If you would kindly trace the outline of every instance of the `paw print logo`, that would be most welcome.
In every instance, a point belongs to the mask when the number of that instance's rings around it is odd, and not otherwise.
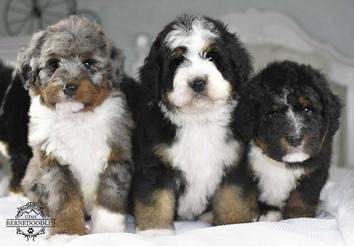
[[[33,228],[29,227],[31,228],[28,228],[27,232],[30,234],[33,234],[34,231]]]
[[[23,206],[17,208],[17,213],[14,219],[6,219],[6,227],[16,227],[16,234],[23,235],[28,242],[31,238],[34,241],[37,236],[45,234],[45,228],[49,227],[53,227],[55,221],[45,216],[42,208],[38,205],[32,202],[28,202]],[[31,223],[27,222],[30,221]]]

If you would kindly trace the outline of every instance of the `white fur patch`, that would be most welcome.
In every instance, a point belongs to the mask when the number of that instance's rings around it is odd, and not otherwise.
[[[91,222],[92,220],[91,229],[92,234],[93,233],[110,232],[124,232],[126,229],[126,216],[122,214],[113,212],[106,209],[102,207],[94,207],[91,214]]]
[[[280,211],[269,211],[265,214],[260,216],[258,220],[259,221],[263,221],[274,222],[282,220],[282,215]]]
[[[203,17],[199,17],[194,19],[190,29],[187,27],[179,23],[174,26],[172,31],[166,36],[165,41],[168,46],[172,49],[182,46],[199,45],[202,47],[205,41],[212,38],[217,38],[217,34],[210,31],[212,23],[207,22]]]
[[[8,144],[4,142],[0,141],[0,152],[3,156],[7,158],[7,159],[10,158],[8,150]]]
[[[182,46],[186,48],[185,56],[185,62],[179,66],[175,72],[175,76],[173,82],[173,89],[169,95],[169,101],[176,106],[181,108],[187,105],[190,107],[209,107],[208,101],[214,102],[217,101],[221,101],[225,102],[230,96],[231,88],[230,82],[224,79],[222,75],[213,62],[208,60],[205,56],[205,49],[218,35],[210,31],[212,23],[207,22],[204,18],[200,17],[193,20],[193,22],[190,29],[189,29],[182,25],[177,24],[174,28],[166,37],[165,41],[172,50],[178,47]],[[195,79],[203,79],[206,81],[205,98],[197,98],[190,85]]]
[[[259,178],[258,184],[258,188],[260,192],[259,200],[273,206],[277,206],[277,207],[281,208],[286,204],[284,204],[289,195],[290,192],[296,188],[298,179],[304,174],[304,168],[287,168],[285,163],[279,162],[275,160],[270,158],[262,152],[263,151],[252,142],[250,151],[249,155],[251,167],[255,174]]]
[[[170,229],[153,229],[145,230],[141,231],[137,229],[136,231],[136,235],[137,234],[150,237],[164,236],[168,236],[175,235],[175,231]]]
[[[306,153],[300,152],[297,152],[293,153],[289,153],[282,157],[282,160],[285,162],[291,163],[298,162],[302,162],[310,158],[310,155]]]
[[[79,112],[81,110],[85,107],[84,106],[82,103],[76,102],[60,102],[55,105],[57,112],[63,116],[64,118],[65,116],[65,115]]]
[[[238,161],[238,157],[239,144],[236,140],[232,139],[227,140],[227,136],[230,132],[228,126],[231,116],[231,112],[234,106],[232,105],[220,105],[211,109],[207,112],[196,114],[171,113],[162,107],[163,112],[174,123],[178,126],[176,134],[177,138],[173,145],[167,149],[165,154],[169,159],[172,166],[182,171],[186,182],[185,192],[179,199],[178,216],[182,219],[193,219],[201,214],[206,208],[209,199],[214,193],[220,183],[226,167],[233,165]]]
[[[300,135],[303,127],[304,126],[303,121],[304,120],[302,116],[295,112],[294,111],[293,109],[289,108],[289,109],[286,114],[289,120],[292,124],[294,129],[294,133],[297,135]]]
[[[111,148],[108,144],[108,137],[116,130],[114,123],[116,118],[122,117],[123,113],[122,100],[120,97],[109,97],[99,106],[92,112],[76,112],[80,105],[74,104],[58,105],[59,111],[51,109],[41,104],[39,96],[32,98],[32,103],[30,108],[29,141],[30,146],[41,149],[48,154],[52,154],[64,165],[69,165],[75,177],[79,180],[84,198],[85,206],[88,213],[91,209],[96,197],[96,191],[100,172],[105,168],[105,164]]]

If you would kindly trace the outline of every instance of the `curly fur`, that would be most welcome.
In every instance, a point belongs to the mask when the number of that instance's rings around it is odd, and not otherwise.
[[[289,61],[271,63],[262,70],[247,84],[235,113],[238,120],[236,124],[245,139],[250,142],[248,154],[248,164],[254,175],[258,189],[261,214],[266,214],[275,210],[282,212],[282,217],[289,218],[315,215],[320,192],[327,179],[332,147],[333,136],[339,127],[340,121],[341,104],[338,98],[331,91],[325,76],[308,65],[304,65]]]
[[[137,120],[137,129],[135,134],[134,157],[137,167],[133,187],[136,221],[139,232],[155,229],[173,229],[172,221],[175,216],[181,219],[195,219],[211,208],[215,192],[224,185],[232,183],[234,173],[238,162],[242,155],[243,148],[238,140],[238,133],[234,131],[232,113],[238,101],[238,95],[252,70],[250,58],[235,34],[229,32],[222,22],[207,17],[188,15],[184,15],[165,26],[153,43],[144,64],[140,70],[140,78],[145,94]],[[206,80],[206,88],[200,92],[193,92],[190,86],[196,80]],[[223,219],[217,223],[227,223]],[[161,208],[166,212],[160,213]]]
[[[58,234],[85,234],[85,215],[94,214],[91,231],[95,232],[124,230],[128,196],[133,168],[131,161],[131,134],[133,123],[126,99],[120,88],[123,78],[123,55],[106,36],[98,25],[82,17],[71,16],[39,32],[34,34],[28,46],[20,50],[17,59],[31,96],[29,131],[29,143],[35,153],[28,167],[22,184],[26,194],[30,199],[42,204],[56,222],[52,233]],[[120,219],[109,229],[109,221],[105,226],[101,217],[108,214]]]

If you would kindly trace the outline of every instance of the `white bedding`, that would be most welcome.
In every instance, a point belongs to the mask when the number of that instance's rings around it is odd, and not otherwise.
[[[269,245],[274,246],[278,245],[285,246],[289,246],[293,245],[300,246],[308,245],[313,246],[341,246],[345,245],[335,219],[328,215],[321,218],[309,219],[304,218],[287,220],[276,222],[259,222],[244,224],[211,227],[203,222],[175,222],[177,235],[173,236],[168,236],[151,238],[134,234],[133,220],[129,217],[128,233],[116,233],[94,234],[78,237],[66,244],[69,245],[83,245],[87,246],[96,245],[104,246],[115,245],[140,245],[144,246],[163,245],[171,246],[178,245],[186,246],[211,245],[219,246],[223,245],[237,246],[260,245],[265,246]],[[36,239],[34,243],[26,242],[26,239],[21,235],[16,235],[16,228],[6,228],[6,219],[14,218],[17,211],[17,207],[23,206],[28,200],[23,197],[6,197],[0,198],[0,245],[48,245],[59,244],[59,242],[50,242],[44,239],[46,235]]]

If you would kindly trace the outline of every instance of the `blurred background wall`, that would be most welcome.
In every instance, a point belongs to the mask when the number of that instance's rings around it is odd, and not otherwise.
[[[129,72],[134,60],[135,55],[135,41],[138,34],[146,33],[152,40],[165,24],[170,21],[178,15],[185,13],[205,14],[217,18],[232,13],[245,11],[250,8],[254,8],[263,11],[274,11],[282,13],[293,19],[300,26],[318,40],[327,43],[333,47],[339,52],[347,56],[354,58],[354,0],[192,0],[83,0],[77,0],[77,9],[89,9],[95,11],[102,21],[102,24],[105,30],[118,46],[122,48],[126,54],[126,64]],[[0,20],[0,37],[8,36],[4,26],[5,22]],[[65,0],[42,0],[43,3],[49,2],[56,3],[65,2]],[[7,0],[0,0],[0,10],[4,10]],[[31,0],[14,0],[12,1],[31,2]],[[5,13],[0,13],[3,17]]]

